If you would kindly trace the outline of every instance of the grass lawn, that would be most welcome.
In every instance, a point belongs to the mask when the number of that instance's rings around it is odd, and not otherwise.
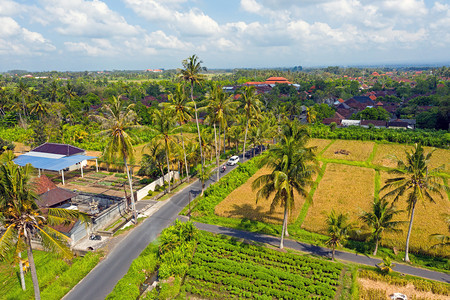
[[[54,255],[48,252],[33,250],[42,299],[60,299],[88,273],[98,262],[101,256],[101,253],[90,253],[84,257],[78,257],[69,262],[59,259]],[[13,266],[6,262],[0,263],[0,279],[2,283],[2,287],[0,290],[0,299],[34,299],[34,293],[30,271],[25,274],[26,291],[22,291],[20,281],[18,266]],[[22,254],[26,257],[26,251]]]
[[[314,194],[312,204],[309,208],[308,212],[302,227],[307,230],[322,233],[326,233],[326,226],[325,222],[326,218],[333,208],[337,213],[348,213],[351,220],[355,221],[363,210],[370,210],[370,204],[374,197],[374,181],[375,171],[371,169],[332,163],[326,165],[325,173],[318,186]]]

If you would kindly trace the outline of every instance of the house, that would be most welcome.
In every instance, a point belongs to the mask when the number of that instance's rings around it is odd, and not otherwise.
[[[386,121],[378,120],[361,120],[360,126],[365,128],[369,128],[371,123],[375,128],[385,128],[387,127],[387,123]]]
[[[38,200],[36,202],[40,208],[44,208],[59,207],[62,205],[70,203],[70,200],[76,196],[77,194],[68,190],[57,187],[46,175],[42,175],[33,179],[32,183],[35,188],[35,191],[38,196]]]
[[[388,124],[388,128],[397,129],[408,129],[408,124],[409,123],[398,120],[394,120],[396,121],[389,121]]]
[[[79,169],[81,171],[81,175],[83,178],[83,167],[87,165],[87,160],[94,159],[96,160],[97,172],[98,170],[97,157],[91,156],[87,156],[85,150],[68,144],[49,143],[45,143],[24,154],[19,156],[13,160],[17,165],[24,166],[30,164],[39,171],[39,175],[41,174],[41,170],[56,171],[60,173],[62,177],[62,182],[64,186],[64,171],[70,171]]]

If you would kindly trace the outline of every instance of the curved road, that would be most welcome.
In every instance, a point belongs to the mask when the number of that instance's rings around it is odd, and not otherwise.
[[[189,192],[196,196],[201,193],[201,183],[197,181],[172,197],[157,211],[134,229],[128,233],[120,243],[116,245],[103,261],[102,261],[77,285],[62,299],[67,300],[97,300],[104,299],[112,290],[116,284],[127,272],[132,262],[159,234],[165,228],[171,225],[178,216],[179,212],[189,204]],[[279,238],[272,236],[242,231],[224,227],[199,223],[195,223],[199,229],[269,244],[279,246]],[[395,271],[443,282],[450,283],[450,275],[442,273],[414,267],[403,264],[397,264]],[[291,240],[285,239],[285,247],[322,256],[330,256],[330,249],[320,247]],[[340,251],[336,251],[336,258],[361,264],[372,266],[376,265],[380,260],[359,254]],[[226,174],[236,167],[227,167],[227,169],[221,176]],[[207,186],[215,181],[211,179],[207,182]],[[216,179],[216,173],[211,177]]]
[[[189,204],[189,193],[196,197],[201,191],[201,183],[197,181],[188,187],[171,197],[161,208],[139,225],[128,233],[120,243],[116,245],[108,255],[81,281],[62,299],[67,300],[97,300],[104,299],[112,290],[116,284],[127,272],[132,262],[158,235],[163,229],[169,226],[174,222],[181,210]],[[226,172],[220,174],[221,177],[226,174],[237,166],[227,166]],[[215,182],[216,176],[215,172],[211,179],[207,182],[207,186]]]

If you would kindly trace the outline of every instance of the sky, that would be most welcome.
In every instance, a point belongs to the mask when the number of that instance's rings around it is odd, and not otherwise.
[[[0,0],[0,71],[19,69],[33,71],[53,71],[138,70],[161,68],[166,69],[180,68],[183,60],[195,53],[207,68],[250,68],[376,65],[411,64],[448,64],[450,60],[450,0],[232,0],[57,0]]]

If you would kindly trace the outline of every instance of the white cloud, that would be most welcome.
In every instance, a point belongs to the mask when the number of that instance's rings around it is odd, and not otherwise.
[[[103,39],[92,39],[91,44],[84,42],[65,42],[66,50],[73,52],[80,52],[89,56],[114,56],[118,54],[117,48],[113,46],[109,40]]]
[[[175,12],[175,16],[176,26],[179,31],[187,35],[200,36],[208,36],[219,32],[219,27],[218,23],[198,9],[193,9],[186,13]]]
[[[428,11],[425,4],[423,0],[386,0],[382,2],[381,7],[386,10],[394,14],[399,14],[407,16],[414,16],[425,15]]]
[[[260,4],[255,0],[241,0],[240,2],[241,8],[245,11],[252,13],[257,13],[255,14],[261,13],[262,9],[263,11],[263,6]]]
[[[172,49],[183,50],[187,49],[193,45],[191,43],[187,43],[180,41],[177,37],[173,36],[169,36],[164,33],[163,31],[159,30],[158,30],[146,36],[145,40],[145,44],[148,46],[159,48],[168,49]]]
[[[45,8],[48,14],[52,17],[54,21],[60,23],[55,28],[60,34],[65,35],[86,37],[99,38],[104,38],[112,36],[125,36],[136,35],[140,33],[141,29],[135,26],[129,25],[123,17],[110,9],[104,2],[97,0],[90,1],[78,0],[46,0]]]

